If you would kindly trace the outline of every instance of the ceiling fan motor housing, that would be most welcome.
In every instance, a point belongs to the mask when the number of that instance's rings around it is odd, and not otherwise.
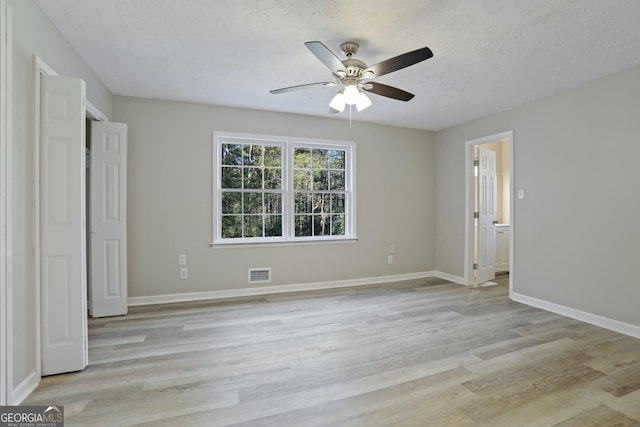
[[[364,62],[354,58],[352,56],[357,53],[359,48],[359,44],[355,42],[348,41],[341,44],[340,46],[342,51],[347,57],[347,59],[341,61],[347,70],[345,75],[340,75],[343,74],[342,70],[336,75],[341,79],[348,77],[353,77],[358,79],[363,78],[370,78],[373,76],[364,76],[363,71],[368,67]]]
[[[366,69],[366,64],[358,59],[349,58],[342,61],[347,71],[346,77],[357,77],[355,78],[361,77],[362,72]]]

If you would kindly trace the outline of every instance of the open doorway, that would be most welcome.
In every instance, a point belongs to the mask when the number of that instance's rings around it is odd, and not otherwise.
[[[465,284],[473,286],[500,282],[504,280],[495,280],[495,274],[509,274],[509,293],[512,293],[514,276],[513,259],[514,216],[513,207],[513,184],[514,180],[513,155],[513,131],[508,131],[468,141],[465,146],[465,258]]]

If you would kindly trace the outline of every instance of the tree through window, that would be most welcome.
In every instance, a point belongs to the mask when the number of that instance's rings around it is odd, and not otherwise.
[[[215,220],[214,243],[234,243],[272,241],[312,240],[354,238],[353,197],[353,165],[355,154],[355,144],[330,141],[315,142],[280,139],[271,140],[246,136],[218,135],[216,140],[218,172],[217,199],[217,214]]]

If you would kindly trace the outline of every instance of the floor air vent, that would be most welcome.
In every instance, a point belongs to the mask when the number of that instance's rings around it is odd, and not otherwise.
[[[249,284],[256,283],[267,283],[271,282],[271,268],[249,268]]]

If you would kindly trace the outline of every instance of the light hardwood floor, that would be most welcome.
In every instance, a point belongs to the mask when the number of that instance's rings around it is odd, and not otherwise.
[[[142,424],[157,426],[474,426],[638,426],[640,418],[640,340],[510,301],[503,276],[496,287],[469,288],[433,278],[364,288],[294,294],[221,302],[203,302],[131,308],[128,316],[90,320],[90,366],[82,372],[46,377],[24,404],[64,404],[66,426],[120,426]]]

